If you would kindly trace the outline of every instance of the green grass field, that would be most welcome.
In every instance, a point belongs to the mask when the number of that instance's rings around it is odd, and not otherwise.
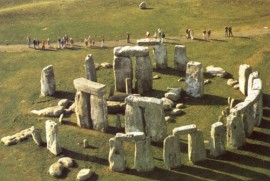
[[[95,63],[113,62],[113,47],[126,38],[126,32],[130,32],[133,40],[143,37],[147,30],[152,34],[160,27],[166,32],[167,41],[169,70],[160,71],[154,69],[153,75],[158,75],[162,78],[154,81],[154,90],[146,95],[161,98],[169,87],[180,87],[185,89],[185,83],[177,81],[180,77],[184,77],[184,73],[173,70],[173,57],[175,44],[185,44],[187,48],[187,55],[189,60],[202,62],[205,67],[209,65],[220,66],[230,73],[233,78],[237,79],[239,65],[246,63],[252,66],[254,71],[259,71],[263,82],[264,104],[264,116],[261,126],[256,128],[244,147],[238,150],[228,150],[226,154],[216,159],[208,157],[206,161],[193,165],[187,161],[187,137],[181,138],[182,162],[182,167],[171,171],[164,167],[162,156],[162,145],[152,145],[155,168],[154,172],[138,173],[133,168],[134,143],[125,143],[128,169],[124,173],[110,172],[107,161],[109,150],[108,141],[115,133],[114,125],[115,115],[109,115],[110,133],[102,133],[77,127],[75,114],[64,118],[64,124],[59,126],[59,135],[63,151],[63,155],[72,157],[76,163],[75,167],[65,171],[63,175],[59,180],[75,180],[78,171],[82,168],[91,168],[95,173],[92,180],[266,180],[270,179],[270,65],[270,33],[262,27],[270,27],[269,0],[191,0],[145,1],[150,9],[141,10],[137,7],[141,1],[135,0],[42,0],[14,0],[10,1],[0,1],[0,45],[8,44],[7,49],[0,48],[0,138],[33,126],[42,129],[43,140],[45,140],[45,121],[49,118],[58,122],[58,118],[38,117],[29,113],[34,109],[39,109],[54,105],[64,97],[74,101],[75,90],[73,84],[74,79],[85,76],[84,72],[84,60],[87,54],[92,53]],[[59,157],[54,156],[44,147],[37,147],[31,139],[9,147],[0,144],[0,180],[7,181],[28,180],[57,180],[48,174],[48,169]],[[227,97],[234,97],[238,102],[245,98],[240,92],[226,85],[227,79],[219,78],[208,78],[213,82],[205,87],[205,96],[200,99],[180,100],[186,104],[185,114],[176,118],[176,122],[167,124],[168,135],[175,127],[194,123],[204,134],[204,140],[210,140],[210,126],[217,121],[221,112],[227,105]],[[103,35],[108,43],[106,48],[91,48],[79,47],[73,50],[69,49],[50,51],[29,50],[21,48],[13,48],[25,46],[27,34],[32,38],[46,39],[49,37],[54,41],[65,33],[74,38],[77,44],[90,34],[96,38],[97,43]],[[40,98],[40,75],[42,68],[50,64],[54,66],[57,88],[56,95],[49,97]],[[192,28],[199,39],[203,30],[211,28],[213,32],[212,41],[196,41],[186,40],[184,36],[186,26]],[[107,93],[114,82],[112,69],[102,69],[97,71],[98,82],[107,85]],[[223,38],[223,30],[225,26],[232,26],[235,34],[233,38]],[[87,137],[92,148],[83,149],[82,142]],[[265,33],[253,33],[252,29]],[[124,114],[121,119],[124,126]],[[207,151],[210,147],[206,142]],[[152,64],[154,60],[151,54]]]

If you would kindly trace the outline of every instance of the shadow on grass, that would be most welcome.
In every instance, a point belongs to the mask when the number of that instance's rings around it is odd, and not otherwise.
[[[72,101],[74,101],[75,95],[76,94],[72,92],[60,91],[56,91],[54,95],[51,96],[56,98],[63,99],[68,99]]]
[[[106,159],[101,158],[94,156],[86,155],[81,153],[75,152],[71,150],[65,149],[67,148],[62,148],[63,152],[61,153],[68,157],[70,157],[76,160],[88,161],[93,162],[107,166],[108,166],[108,160]]]
[[[248,138],[251,139],[261,141],[267,143],[269,143],[270,137],[270,135],[269,134],[261,133],[263,132],[253,131],[251,136]]]
[[[260,155],[270,157],[270,147],[262,145],[249,143],[247,143],[238,150],[241,150],[250,152]],[[268,164],[269,167],[267,168],[270,168],[270,163],[269,161]]]
[[[250,37],[244,36],[232,36],[235,38],[248,39],[250,39]]]
[[[164,94],[168,91],[156,90],[154,89],[148,92],[143,93],[143,96],[149,97],[153,97],[158,98],[164,97]]]
[[[270,107],[270,95],[267,94],[263,94],[263,105],[267,107]],[[269,112],[269,116],[270,118],[270,114]]]
[[[116,133],[125,133],[125,132],[124,128],[118,129],[115,128],[117,127],[109,126],[108,125],[108,129],[106,133],[114,135],[116,135]]]
[[[201,98],[194,98],[190,97],[184,101],[188,105],[227,105],[227,98],[222,97],[214,95],[204,94],[205,95]]]
[[[228,41],[226,40],[214,39],[210,39],[211,41],[222,42],[224,43]]]
[[[67,178],[69,172],[70,172],[72,171],[68,168],[64,168],[60,177],[57,177],[57,178],[62,180],[63,178],[63,180]]]
[[[76,128],[77,124],[76,123],[69,121],[63,120],[62,123],[64,125],[75,126]]]
[[[185,75],[185,72],[182,72],[173,68],[169,67],[168,67],[165,69],[153,68],[153,72],[155,72],[168,75],[172,75],[181,77],[185,77],[186,73]]]

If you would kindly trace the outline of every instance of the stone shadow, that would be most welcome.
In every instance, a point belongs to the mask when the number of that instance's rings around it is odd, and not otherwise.
[[[227,98],[222,97],[214,95],[207,94],[203,94],[205,95],[201,98],[194,98],[190,97],[184,101],[186,105],[225,105],[229,104],[227,102]]]
[[[260,155],[270,157],[270,147],[262,145],[249,143],[246,142],[244,146],[242,146],[239,150],[247,151],[250,152]],[[268,163],[269,165],[270,167],[270,162]],[[270,168],[269,166],[268,168]]]
[[[263,94],[263,102],[264,106],[269,107],[270,110],[270,95],[266,94]],[[269,116],[270,118],[270,113]]]
[[[75,95],[75,93],[71,92],[61,91],[57,91],[51,96],[53,97],[61,99],[67,99],[73,101],[74,101]]]
[[[168,75],[172,75],[181,77],[185,77],[186,75],[186,73],[184,72],[182,72],[171,67],[167,67],[166,69],[153,68],[153,72],[155,72]]]
[[[115,136],[117,132],[118,133],[125,133],[125,128],[123,127],[120,129],[116,129],[116,127],[112,126],[108,126],[108,129],[106,133],[111,134]]]
[[[158,98],[164,97],[164,95],[167,91],[158,90],[154,89],[150,90],[152,91],[145,92],[144,91],[143,96],[149,97],[153,97]]]
[[[227,40],[215,39],[210,39],[211,41],[222,42],[222,43],[229,42]]]
[[[261,128],[270,129],[270,118],[269,120],[263,119],[262,120],[262,121],[259,127]],[[269,143],[269,140],[268,141]]]
[[[264,132],[253,131],[250,137],[248,138],[251,139],[261,141],[267,143],[269,143],[270,139],[270,135],[268,134],[262,133]]]

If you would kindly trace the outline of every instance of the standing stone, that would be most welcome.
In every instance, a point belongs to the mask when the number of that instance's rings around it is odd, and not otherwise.
[[[41,135],[41,132],[38,130],[34,128],[34,126],[31,127],[32,133],[31,131],[32,137],[35,143],[39,146],[41,146],[43,143]]]
[[[124,171],[126,167],[125,152],[124,154],[123,143],[121,141],[117,141],[115,138],[111,138],[109,141],[109,145],[110,149],[109,154],[109,158],[108,156],[110,170],[115,171]]]
[[[174,56],[174,67],[176,70],[185,71],[186,69],[187,62],[186,49],[185,45],[175,45]]]
[[[205,160],[206,158],[206,152],[204,144],[204,141],[203,132],[199,130],[197,130],[197,131],[193,133],[188,135],[188,156],[189,160],[193,163],[195,163],[199,161]]]
[[[228,146],[232,148],[237,149],[245,144],[245,134],[244,127],[241,116],[237,114],[234,115],[232,114],[227,117],[227,127],[226,125],[227,131],[226,130],[227,136],[227,146]]]
[[[126,133],[131,132],[144,132],[145,134],[144,121],[143,114],[141,109],[140,108],[136,106],[132,106],[128,104],[126,105],[125,114],[125,131]]]
[[[204,80],[203,71],[203,67],[201,63],[197,62],[190,61],[187,65],[186,76],[186,93],[192,97],[199,98],[197,97],[202,97],[204,93]]]
[[[90,119],[89,104],[90,101],[89,94],[84,92],[78,91],[77,92],[75,96],[75,102],[76,104],[75,111],[77,118],[77,125],[83,128],[85,128],[90,129],[92,126]]]
[[[114,57],[113,67],[114,69],[114,74],[115,86],[115,90],[123,92],[127,91],[126,90],[126,84],[125,82],[126,78],[130,78],[132,82],[133,75],[132,64],[132,63],[131,59],[128,57]]]
[[[88,148],[89,146],[88,140],[86,139],[84,139],[83,142],[83,146],[84,148]]]
[[[226,139],[225,127],[222,122],[217,122],[213,124],[212,123],[211,130],[210,149],[210,155],[214,157],[217,157],[224,154],[225,152],[225,137]]]
[[[116,116],[116,121],[115,119],[116,124],[115,122],[116,128],[117,129],[119,129],[117,130],[121,129],[121,123],[120,116],[118,113]]]
[[[171,135],[164,139],[163,155],[163,159],[165,164],[168,168],[176,168],[181,166],[181,154],[180,145],[179,141],[177,137],[173,135]]]
[[[242,64],[241,66],[240,64],[239,71],[239,89],[242,94],[247,95],[248,81],[249,75],[251,74],[252,70],[251,66],[246,64]]]
[[[93,128],[93,129],[98,130],[102,132],[106,132],[108,127],[108,118],[107,107],[107,103],[104,96],[102,95],[91,95],[90,101],[91,113],[91,117]]]
[[[54,66],[50,65],[44,68],[43,69],[41,73],[41,81],[40,79],[41,87],[41,94],[42,96],[53,95],[55,93],[56,89],[56,85],[54,73],[53,67]]]
[[[91,54],[88,54],[85,59],[85,65],[86,77],[87,79],[92,81],[97,82],[97,79],[95,66],[93,58]]]
[[[139,94],[141,94],[145,92],[152,90],[153,83],[152,74],[153,70],[150,57],[148,56],[144,56],[146,57],[136,57],[136,70],[135,74],[136,78],[136,87]]]
[[[134,168],[139,172],[146,171],[150,171],[154,169],[153,158],[151,147],[150,138],[148,137],[146,137],[145,140],[141,141],[136,141],[135,144],[135,153],[134,164]]]
[[[167,57],[167,47],[164,45],[155,45],[153,51],[155,58],[156,67],[160,69],[166,69],[168,67],[167,62],[168,58]]]
[[[130,78],[126,78],[125,80],[126,90],[126,94],[131,94],[132,92],[132,80]]]
[[[61,153],[62,151],[61,147],[59,143],[58,136],[58,128],[57,123],[53,122],[55,121],[47,120],[45,123],[46,133],[47,149],[51,151],[54,155],[57,155]]]

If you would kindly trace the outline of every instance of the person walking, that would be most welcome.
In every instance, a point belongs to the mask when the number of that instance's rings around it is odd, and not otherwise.
[[[232,36],[233,38],[232,27],[230,27],[228,28],[229,34],[229,36]]]
[[[70,38],[71,49],[72,47],[73,49],[74,42],[73,38]]]
[[[211,33],[211,29],[209,29],[207,33],[208,35],[208,39],[210,39]]]
[[[128,43],[130,43],[130,33],[127,32],[126,36],[127,42]]]
[[[62,38],[58,37],[58,48],[61,48],[61,39]]]
[[[206,30],[204,30],[203,33],[203,38],[205,41],[206,37]]]
[[[164,43],[165,41],[165,34],[166,33],[162,32],[161,37],[161,43]]]
[[[228,29],[229,29],[227,25],[225,28],[225,37],[228,37]]]
[[[47,40],[47,44],[50,49],[51,47],[51,43],[49,37]]]
[[[36,43],[37,45],[36,38],[34,38],[33,43],[34,49],[36,49]]]
[[[101,46],[99,47],[104,47],[105,38],[103,37],[102,36],[101,42]]]
[[[45,40],[42,40],[42,49],[45,50]]]
[[[27,37],[27,47],[30,48],[31,40],[31,39],[28,35]]]
[[[84,41],[86,47],[88,47],[88,38],[85,38]]]

